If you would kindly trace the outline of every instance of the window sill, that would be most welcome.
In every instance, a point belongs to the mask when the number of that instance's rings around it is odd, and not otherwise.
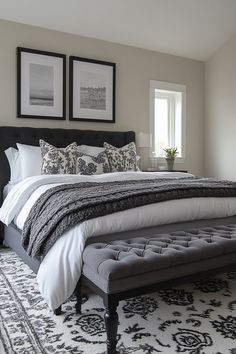
[[[155,159],[156,162],[161,163],[165,163],[166,161],[167,160],[163,157],[156,157],[150,156],[150,159]],[[179,164],[184,163],[185,163],[186,159],[183,157],[177,157],[176,159],[175,157],[175,161],[174,163],[176,164],[181,163]]]

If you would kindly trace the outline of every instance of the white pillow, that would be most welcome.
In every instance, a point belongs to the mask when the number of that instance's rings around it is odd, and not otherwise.
[[[86,155],[95,156],[100,153],[105,151],[106,150],[102,147],[91,146],[85,145],[80,145],[77,147],[78,153]]]
[[[20,155],[18,150],[12,147],[11,147],[4,151],[8,160],[10,168],[10,183],[12,184],[17,183],[21,181],[21,170]]]
[[[41,154],[41,150],[39,146],[34,146],[21,144],[17,143],[17,145],[19,152],[20,156],[21,172],[21,178],[24,179],[28,177],[37,175],[41,175],[42,158]]]

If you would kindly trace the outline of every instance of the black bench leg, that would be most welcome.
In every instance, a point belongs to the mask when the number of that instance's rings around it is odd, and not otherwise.
[[[107,354],[116,354],[117,335],[118,325],[118,315],[116,311],[118,303],[117,305],[110,305],[106,308],[104,317],[107,335]]]
[[[61,315],[61,306],[60,306],[53,311],[55,315]]]
[[[82,283],[81,278],[80,278],[77,284],[75,291],[76,297],[76,301],[77,299],[75,306],[76,312],[77,314],[81,314],[82,298]]]

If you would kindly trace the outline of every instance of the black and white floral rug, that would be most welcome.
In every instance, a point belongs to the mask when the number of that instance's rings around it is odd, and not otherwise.
[[[192,354],[236,354],[236,273],[232,272],[220,276],[165,290],[121,302],[118,309],[119,317],[119,338],[118,347],[119,353],[150,354],[160,353],[169,354],[179,353]],[[90,292],[84,299],[82,316],[75,314],[74,305],[75,299],[71,299],[63,305],[63,315],[56,317],[47,307],[39,293],[35,276],[32,272],[13,252],[0,250],[0,354],[44,354],[48,353],[65,354],[105,354],[105,344],[106,336],[103,319],[104,310],[101,299]]]

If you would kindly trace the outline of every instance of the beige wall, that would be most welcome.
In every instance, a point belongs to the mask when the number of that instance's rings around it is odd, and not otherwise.
[[[83,37],[0,20],[0,125],[7,125],[41,127],[51,127],[106,130],[131,130],[147,132],[149,128],[149,80],[159,80],[187,85],[187,156],[184,164],[180,164],[177,168],[185,168],[195,174],[203,174],[203,144],[204,88],[204,63],[196,61],[113,43]],[[63,122],[59,121],[16,118],[16,46],[20,46],[63,53],[68,56],[73,55],[115,62],[117,66],[116,124],[77,122],[69,122],[67,113],[67,120]],[[68,57],[67,59],[67,111],[68,113]]]
[[[205,138],[206,142],[205,147],[205,166],[207,175],[227,179],[236,180],[236,161],[235,157],[236,149],[236,34],[210,58],[206,64],[205,72],[206,88],[206,94],[205,105],[206,109],[205,116]]]

